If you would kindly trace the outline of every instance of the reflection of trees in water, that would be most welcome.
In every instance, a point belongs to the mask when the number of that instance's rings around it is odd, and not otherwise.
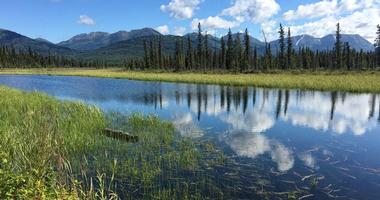
[[[333,120],[334,116],[335,109],[337,96],[337,92],[331,92],[331,107],[330,116],[330,120]]]
[[[167,106],[174,108],[174,106],[182,107],[186,107],[197,116],[199,122],[203,114],[220,119],[222,115],[226,115],[239,114],[234,116],[239,116],[241,121],[249,116],[250,113],[261,113],[265,112],[276,120],[282,120],[287,122],[291,122],[295,125],[300,125],[326,131],[330,129],[340,132],[345,132],[348,128],[359,134],[363,134],[368,126],[373,126],[378,109],[378,120],[380,123],[380,102],[377,110],[377,95],[359,94],[351,94],[343,92],[322,92],[298,90],[269,89],[246,87],[216,86],[205,85],[181,85],[169,87],[164,85],[160,87],[156,87],[155,90],[150,89],[123,100],[138,104],[153,105],[155,109],[162,109]],[[246,123],[254,123],[252,122],[246,121]]]
[[[368,118],[370,119],[374,117],[375,111],[376,96],[377,95],[373,94],[370,102],[370,107],[369,116]]]
[[[289,94],[290,96],[289,90],[286,90],[285,93],[285,101],[284,112],[284,116],[288,115],[287,114],[288,107],[289,101]]]
[[[256,88],[253,89],[252,98],[252,105],[254,108],[256,103],[257,89]]]
[[[282,102],[282,90],[279,90],[278,92],[277,99],[276,114],[276,119],[278,119],[280,114]]]
[[[220,103],[221,109],[224,109],[225,103],[225,90],[224,86],[220,86]]]
[[[241,90],[244,90],[242,91],[243,105],[243,113],[245,114],[247,109],[248,103],[248,89],[249,88],[245,87]]]
[[[192,98],[191,89],[189,85],[187,88],[187,105],[189,109],[191,106],[191,102]]]

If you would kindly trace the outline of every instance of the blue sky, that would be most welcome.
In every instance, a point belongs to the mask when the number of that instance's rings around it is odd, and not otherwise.
[[[164,34],[182,34],[195,31],[195,25],[200,21],[207,32],[219,36],[226,33],[229,27],[236,31],[242,31],[247,27],[253,36],[262,39],[261,30],[264,30],[269,40],[277,37],[277,29],[280,22],[291,28],[294,34],[309,34],[319,37],[334,32],[335,25],[338,21],[342,24],[343,32],[360,34],[372,42],[374,38],[376,23],[380,23],[380,0],[264,0],[141,0],[137,1],[125,0],[1,0],[0,28],[9,29],[33,38],[40,37],[56,42],[68,39],[77,34],[95,31],[114,32],[121,30],[128,30],[149,27],[155,28]]]

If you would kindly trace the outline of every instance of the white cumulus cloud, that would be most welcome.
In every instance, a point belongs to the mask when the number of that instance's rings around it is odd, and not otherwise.
[[[376,36],[376,26],[380,21],[380,7],[367,8],[362,10],[358,10],[348,15],[342,17],[340,16],[327,16],[317,20],[298,25],[290,26],[294,34],[304,34],[304,33],[319,37],[334,33],[336,28],[336,23],[340,22],[342,33],[349,34],[358,34],[362,36],[368,40],[368,41],[373,42]]]
[[[165,34],[169,34],[170,30],[169,32],[169,27],[167,25],[164,25],[156,27],[156,30],[162,34],[167,35]]]
[[[226,16],[230,16],[241,22],[246,21],[250,21],[254,23],[259,23],[267,20],[278,13],[280,9],[280,5],[274,0],[234,0],[233,5],[230,7],[223,10],[221,14]]]
[[[87,25],[94,25],[96,24],[95,20],[90,17],[86,15],[81,15],[80,14],[79,19],[77,22],[80,24]]]
[[[188,19],[193,17],[194,15],[195,10],[197,10],[199,5],[201,2],[201,0],[171,0],[171,2],[169,4],[165,5],[161,5],[160,9],[164,12],[169,12],[171,16],[176,18],[179,19]]]
[[[238,27],[241,24],[237,21],[229,21],[222,18],[218,16],[211,16],[209,17],[204,19],[200,19],[196,18],[197,19],[192,20],[191,25],[192,30],[197,30],[198,26],[198,22],[199,23],[201,24],[203,29],[208,31],[209,32],[214,32],[216,28],[217,29],[225,29]]]
[[[317,37],[321,37],[334,32],[336,28],[335,26],[338,22],[341,24],[342,32],[346,34],[359,34],[371,42],[373,42],[375,35],[375,29],[380,20],[380,0],[323,0],[318,2],[298,6],[297,9],[288,11],[283,14],[283,18],[291,22],[293,34],[309,34]]]
[[[332,15],[339,15],[351,12],[360,9],[368,8],[374,6],[374,0],[339,0],[341,1],[335,0],[323,0],[318,2],[303,5],[299,5],[296,10],[290,10],[284,13],[284,18],[287,20],[291,20],[306,19],[304,18],[310,19],[327,16]]]
[[[284,13],[284,18],[287,20],[293,20],[305,18],[315,18],[324,16],[332,14],[336,12],[336,8],[338,4],[337,0],[325,0],[314,3],[303,5],[299,5],[297,9],[295,10],[290,10]]]
[[[186,28],[184,27],[175,27],[174,30],[174,34],[179,36],[183,36],[185,34],[186,30]]]

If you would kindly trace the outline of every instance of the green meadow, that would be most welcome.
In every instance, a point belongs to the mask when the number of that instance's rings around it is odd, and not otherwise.
[[[172,82],[188,83],[211,84],[231,85],[240,86],[252,86],[270,88],[297,89],[332,91],[361,92],[380,92],[380,73],[376,71],[339,72],[321,71],[306,71],[280,72],[282,71],[250,74],[212,73],[201,73],[185,72],[179,73],[171,72],[149,71],[128,71],[120,68],[106,69],[64,69],[60,68],[42,69],[36,69],[4,69],[0,70],[0,74],[33,74],[54,75],[77,76],[102,77],[107,78],[120,78],[136,80]]]

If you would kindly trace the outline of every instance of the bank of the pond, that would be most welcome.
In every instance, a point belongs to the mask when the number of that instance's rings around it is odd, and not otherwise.
[[[92,137],[105,127],[104,117],[100,110],[94,107],[90,107],[81,103],[76,103],[61,101],[40,93],[28,93],[4,87],[0,87],[0,199],[78,199],[78,189],[67,186],[67,158],[71,150],[79,151],[85,146],[80,144],[85,138]]]
[[[300,89],[331,91],[364,92],[371,92],[380,93],[380,72],[302,72],[304,73],[290,72],[264,73],[252,74],[226,74],[204,73],[192,73],[156,72],[127,71],[123,69],[72,69],[52,68],[50,69],[4,69],[0,70],[0,74],[21,74],[26,75],[30,74],[53,75],[78,76],[113,78],[122,78],[135,80],[154,81],[190,83],[231,85],[240,86],[253,86],[269,88]]]
[[[218,176],[209,174],[208,170],[215,166],[221,166],[226,160],[223,154],[215,149],[213,143],[179,137],[172,123],[164,121],[153,115],[146,116],[139,114],[133,114],[126,116],[115,113],[109,113],[105,114],[95,107],[76,102],[62,101],[37,92],[25,92],[0,86],[0,199],[150,199],[154,197],[161,199],[203,199],[207,197],[220,199],[225,188],[220,188]],[[121,138],[108,137],[104,132],[106,127],[131,133],[135,133],[139,139],[137,143],[126,141]],[[224,195],[232,195],[227,190]]]

